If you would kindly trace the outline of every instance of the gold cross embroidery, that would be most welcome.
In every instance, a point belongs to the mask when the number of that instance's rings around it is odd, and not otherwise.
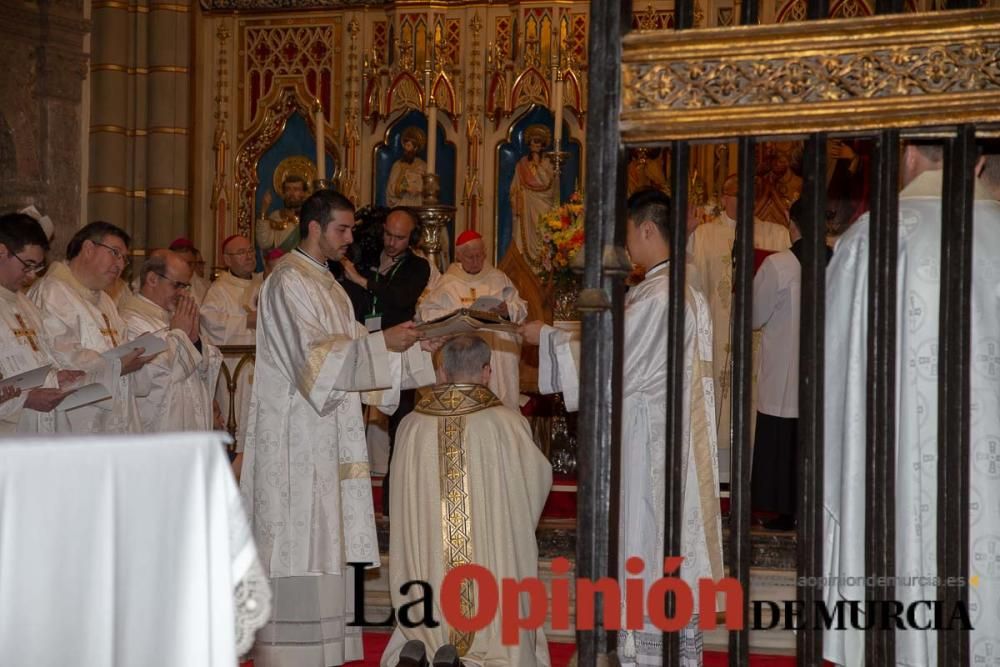
[[[15,317],[19,325],[20,329],[12,329],[13,334],[17,337],[26,339],[34,352],[39,352],[40,350],[37,343],[36,332],[32,329],[28,328],[21,314],[15,312]]]
[[[116,337],[114,329],[112,328],[108,317],[106,314],[102,314],[103,319],[106,326],[106,328],[99,331],[110,339],[113,347],[118,347],[118,343]]]

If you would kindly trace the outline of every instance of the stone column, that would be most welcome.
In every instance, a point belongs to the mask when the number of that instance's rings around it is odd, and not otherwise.
[[[0,158],[0,211],[7,212],[32,204],[54,221],[56,236],[52,257],[63,257],[66,243],[78,226],[80,215],[80,184],[82,161],[80,146],[82,82],[86,72],[86,58],[83,52],[83,40],[90,27],[84,17],[82,0],[41,0],[35,4],[0,0],[0,42],[5,46],[0,51]]]

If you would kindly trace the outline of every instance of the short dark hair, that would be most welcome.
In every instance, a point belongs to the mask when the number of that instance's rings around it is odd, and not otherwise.
[[[142,266],[140,272],[140,287],[144,287],[150,273],[162,274],[166,273],[167,258],[165,254],[159,253],[147,257]]]
[[[322,231],[329,224],[335,211],[348,211],[354,215],[355,207],[349,199],[342,194],[333,190],[325,189],[312,194],[303,204],[300,213],[300,238],[307,239],[309,222],[318,221]]]
[[[22,251],[26,245],[39,245],[45,252],[49,249],[49,241],[42,227],[35,219],[28,215],[20,213],[9,213],[0,217],[0,241],[10,253],[15,254]]]
[[[281,187],[284,188],[284,186],[290,183],[301,183],[305,188],[307,185],[306,179],[302,176],[298,174],[289,174],[283,178]]]
[[[627,205],[627,214],[635,226],[649,220],[653,222],[662,237],[668,244],[672,241],[673,227],[671,217],[671,199],[666,193],[654,188],[644,188],[637,191],[630,196]]]
[[[115,236],[122,240],[126,247],[130,247],[131,239],[128,233],[113,224],[103,221],[95,221],[88,224],[76,232],[67,245],[66,258],[70,261],[80,254],[84,241],[99,243],[107,236]]]

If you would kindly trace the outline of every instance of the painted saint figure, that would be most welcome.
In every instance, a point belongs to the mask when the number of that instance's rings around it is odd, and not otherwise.
[[[418,206],[422,205],[423,177],[427,170],[427,163],[416,155],[426,146],[426,135],[422,130],[414,126],[410,126],[403,130],[400,142],[403,150],[403,155],[394,162],[390,171],[386,193],[386,203],[388,207],[405,206]]]
[[[299,212],[303,203],[309,195],[306,179],[300,174],[290,173],[283,179],[281,187],[284,208],[266,214],[273,200],[270,191],[264,194],[261,208],[262,214],[256,223],[255,236],[256,245],[265,253],[276,247],[290,253],[298,244],[300,239],[299,230]]]
[[[553,163],[543,152],[551,143],[551,132],[547,126],[536,124],[525,128],[524,139],[529,148],[529,153],[521,158],[516,165],[510,191],[510,198],[513,221],[513,240],[523,256],[532,264],[538,264],[541,241],[537,226],[539,218],[546,213],[556,204],[558,183]]]

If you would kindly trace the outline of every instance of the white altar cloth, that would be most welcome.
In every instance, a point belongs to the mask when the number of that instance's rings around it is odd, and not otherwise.
[[[270,612],[270,594],[224,450],[225,433],[188,433],[134,436],[8,438],[0,441],[0,664],[29,667],[235,667],[239,655],[250,648],[255,630],[265,623]]]

